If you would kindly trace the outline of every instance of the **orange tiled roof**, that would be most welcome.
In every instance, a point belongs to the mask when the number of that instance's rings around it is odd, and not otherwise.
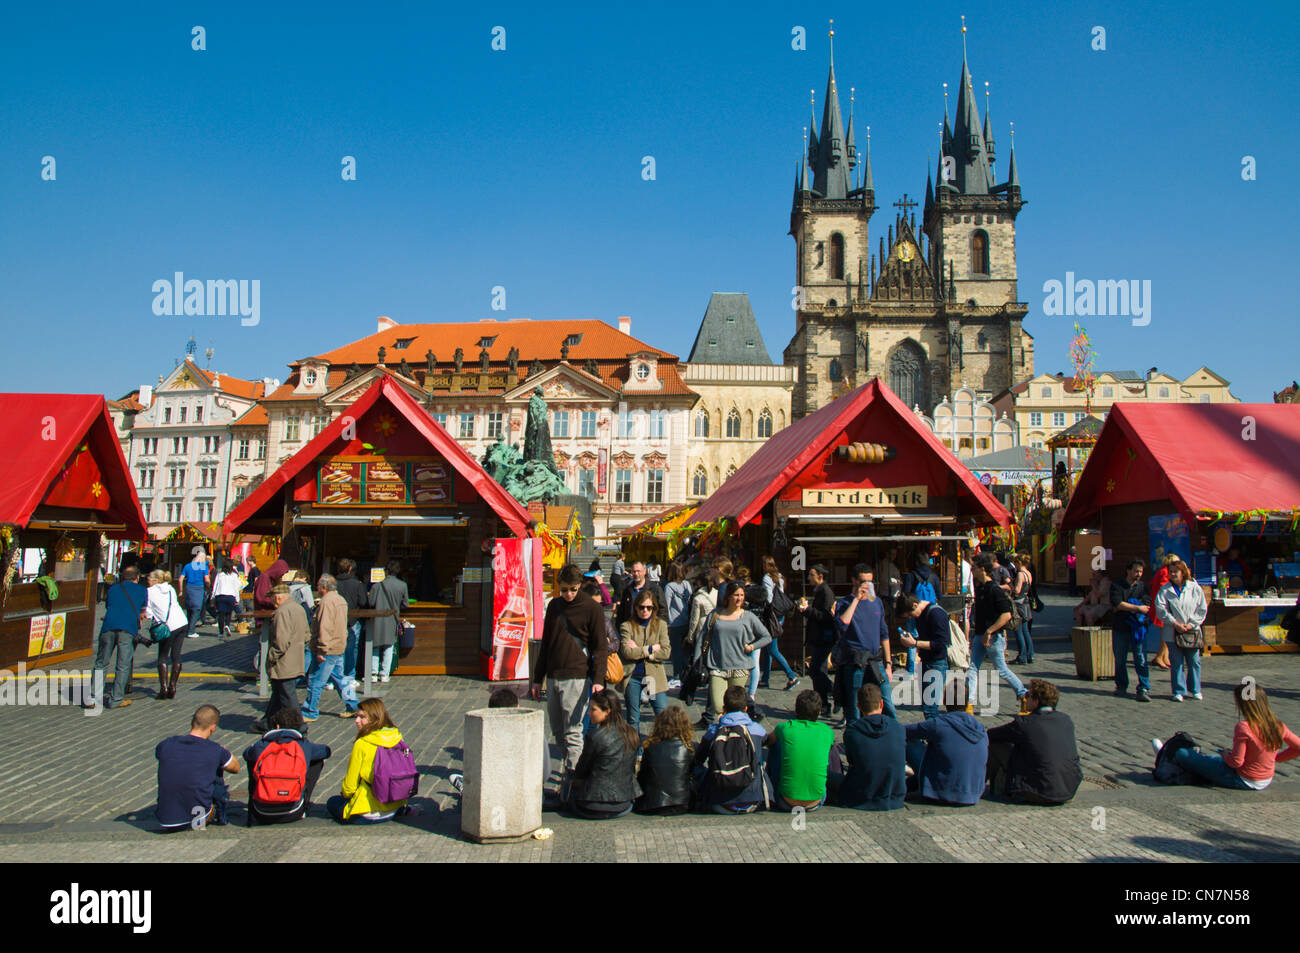
[[[110,407],[132,413],[136,413],[141,412],[146,409],[138,399],[139,390],[135,390],[118,400],[111,400],[107,402]]]
[[[230,424],[231,427],[265,427],[269,425],[269,419],[266,409],[263,404],[259,403],[253,405],[250,409]]]
[[[245,399],[261,399],[265,394],[263,381],[250,381],[200,368],[188,357],[186,363],[192,371],[210,386],[217,380],[217,387],[221,392]]]

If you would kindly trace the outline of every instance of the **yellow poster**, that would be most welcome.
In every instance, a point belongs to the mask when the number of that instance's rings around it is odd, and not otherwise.
[[[28,653],[29,657],[37,656],[43,653],[43,646],[49,626],[50,616],[37,616],[31,618],[29,625],[29,644]]]
[[[49,654],[55,652],[62,651],[64,647],[67,617],[65,612],[49,616],[48,628],[45,636],[43,649],[41,654]]]

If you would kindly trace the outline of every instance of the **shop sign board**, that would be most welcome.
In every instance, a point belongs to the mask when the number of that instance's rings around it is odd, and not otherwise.
[[[377,458],[348,456],[333,458],[320,463],[317,474],[317,506],[426,506],[454,503],[454,475],[450,465],[440,458]]]
[[[926,508],[929,493],[925,485],[886,488],[868,487],[816,487],[803,489],[801,501],[804,507],[842,507],[846,506],[869,508]]]

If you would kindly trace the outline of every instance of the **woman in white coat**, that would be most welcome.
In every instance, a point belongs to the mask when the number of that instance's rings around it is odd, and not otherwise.
[[[174,698],[182,668],[182,652],[188,626],[188,619],[175,589],[167,581],[167,574],[162,570],[155,570],[148,576],[147,609],[149,624],[164,623],[171,632],[170,637],[156,643],[159,690],[155,697],[159,700]]]
[[[1185,562],[1180,560],[1168,566],[1169,582],[1156,594],[1155,611],[1164,624],[1163,635],[1169,647],[1173,701],[1182,702],[1189,689],[1194,699],[1202,700],[1200,680],[1200,658],[1204,645],[1204,638],[1200,628],[1207,615],[1207,606],[1202,588],[1193,577]],[[1184,679],[1184,665],[1187,670],[1186,683]]]

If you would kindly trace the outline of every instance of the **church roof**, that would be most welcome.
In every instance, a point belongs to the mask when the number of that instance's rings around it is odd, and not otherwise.
[[[746,293],[715,293],[711,297],[688,359],[688,363],[764,365],[772,363]]]

